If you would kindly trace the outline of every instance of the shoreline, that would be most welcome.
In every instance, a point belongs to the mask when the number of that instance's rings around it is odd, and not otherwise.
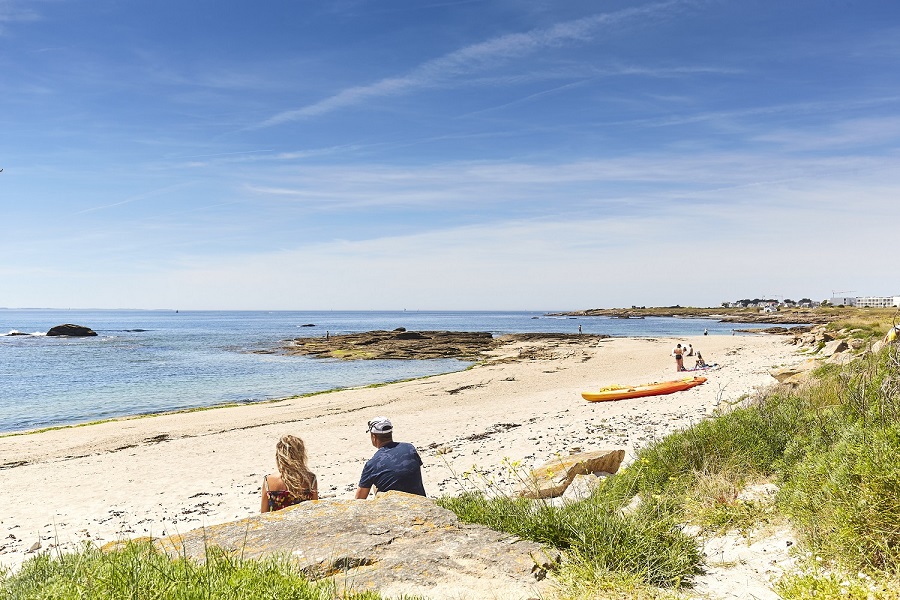
[[[0,565],[15,567],[36,551],[76,549],[85,540],[101,545],[124,537],[161,536],[245,517],[257,512],[262,475],[275,471],[274,445],[280,435],[291,432],[307,441],[311,469],[318,474],[322,498],[351,498],[363,464],[374,452],[364,432],[366,420],[382,413],[394,420],[397,440],[415,443],[423,457],[425,486],[430,496],[460,493],[464,473],[479,471],[500,486],[515,486],[506,465],[516,462],[529,469],[575,449],[624,448],[629,463],[638,448],[709,416],[721,402],[731,402],[773,382],[769,369],[805,360],[780,336],[694,336],[683,338],[613,338],[594,340],[519,341],[491,352],[488,358],[467,369],[415,379],[225,407],[229,410],[194,409],[0,437],[0,463],[5,483],[0,498],[9,509],[0,522]],[[706,384],[678,394],[606,403],[585,403],[579,392],[613,384],[633,384],[680,378],[668,353],[676,341],[692,343],[711,362],[719,363]],[[41,502],[22,506],[21,495],[23,489],[66,490],[42,495]],[[479,485],[477,474],[468,484]]]
[[[310,392],[260,400],[233,401],[168,410],[120,415],[85,421],[76,421],[45,426],[32,429],[0,431],[0,439],[44,433],[49,431],[79,428],[107,423],[197,412],[203,411],[274,403],[343,391],[390,385],[445,375],[470,370],[491,359],[488,355],[484,355],[479,358],[449,357],[468,364],[462,369],[388,381],[378,381],[357,386],[345,387],[336,387]],[[558,342],[569,339],[580,339],[598,341],[604,339],[646,339],[660,336],[622,336],[601,334],[539,333],[522,333],[518,334],[499,334],[494,339],[493,348],[525,341],[545,340],[551,342]],[[743,336],[768,335],[778,335],[791,332],[774,331],[770,330],[734,329]],[[408,357],[398,357],[390,358],[379,356],[375,360],[438,360],[442,357],[419,359]],[[324,356],[298,351],[287,352],[299,356],[310,355],[317,359],[336,359],[332,356]],[[369,360],[374,358],[354,356],[337,358],[336,360],[346,361]],[[256,354],[274,354],[285,348],[275,348],[252,352]],[[4,469],[4,463],[0,461],[0,472]],[[332,339],[337,339],[343,336],[335,335]],[[363,332],[363,335],[373,332]],[[351,337],[361,334],[352,334]],[[295,338],[299,340],[308,338]]]

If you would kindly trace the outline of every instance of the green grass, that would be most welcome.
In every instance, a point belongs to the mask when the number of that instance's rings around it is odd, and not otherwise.
[[[895,323],[900,323],[900,311],[893,309],[861,309],[853,308],[844,312],[840,318],[828,324],[827,328],[832,331],[847,330],[847,331],[858,330],[848,336],[865,339],[883,337]]]
[[[455,512],[462,521],[481,524],[569,552],[570,559],[587,566],[595,573],[599,571],[629,576],[646,586],[679,587],[701,571],[701,558],[695,540],[681,532],[671,513],[656,506],[648,506],[628,515],[621,514],[617,503],[602,495],[597,494],[587,499],[557,508],[548,503],[504,496],[489,498],[477,492],[437,500],[440,505]]]
[[[0,576],[0,600],[80,600],[84,599],[125,600],[204,600],[209,599],[248,600],[330,600],[336,598],[351,600],[379,600],[381,596],[373,592],[341,594],[332,582],[310,582],[297,567],[286,560],[276,558],[260,561],[239,559],[216,548],[210,548],[204,564],[181,558],[173,560],[147,542],[131,542],[112,552],[103,552],[92,546],[85,547],[81,552],[57,556],[41,555],[26,562],[16,575]]]
[[[490,497],[475,493],[439,501],[464,519],[566,550],[578,568],[567,571],[572,586],[583,586],[587,580],[625,578],[638,586],[637,595],[650,594],[644,586],[676,587],[688,584],[704,568],[694,539],[681,534],[679,524],[698,525],[709,534],[733,530],[748,532],[770,523],[788,523],[800,534],[805,550],[839,573],[863,573],[878,585],[900,579],[900,440],[900,349],[893,347],[844,367],[831,365],[818,370],[813,384],[796,389],[777,388],[763,397],[671,435],[641,450],[633,464],[603,482],[591,498],[561,507],[519,498]],[[752,483],[776,481],[781,489],[774,499],[742,500],[738,493]],[[802,577],[790,583],[797,599],[829,583]],[[618,510],[639,496],[639,510],[625,516]]]
[[[900,581],[894,580],[874,581],[864,575],[860,576],[842,577],[832,573],[811,573],[792,574],[782,578],[776,585],[776,590],[784,600],[900,600]]]

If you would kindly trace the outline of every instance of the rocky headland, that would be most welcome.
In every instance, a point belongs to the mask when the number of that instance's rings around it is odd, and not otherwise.
[[[576,341],[582,343],[599,340],[610,336],[599,335],[552,333],[538,333],[508,334],[495,337],[488,332],[424,331],[410,331],[400,328],[392,331],[377,330],[358,333],[297,338],[287,341],[281,348],[261,351],[261,353],[278,353],[350,360],[397,359],[427,359],[450,358],[475,361],[485,358],[488,353],[511,343],[540,341],[549,342]]]

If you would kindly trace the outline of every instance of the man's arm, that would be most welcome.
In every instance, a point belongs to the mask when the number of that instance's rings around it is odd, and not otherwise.
[[[367,499],[370,492],[370,487],[362,488],[364,487],[358,487],[355,497],[355,499]]]

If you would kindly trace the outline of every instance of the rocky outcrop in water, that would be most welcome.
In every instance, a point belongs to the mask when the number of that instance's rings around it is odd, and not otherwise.
[[[266,351],[262,353],[282,352],[288,354],[308,355],[321,358],[336,358],[349,360],[370,359],[418,359],[453,358],[465,360],[481,360],[485,353],[506,344],[518,341],[556,340],[563,341],[576,339],[581,341],[609,337],[604,335],[594,335],[543,333],[511,334],[495,338],[488,332],[424,331],[408,331],[402,327],[392,331],[377,330],[360,333],[299,338],[289,341],[282,349]]]
[[[46,334],[48,336],[63,336],[80,337],[97,336],[96,332],[89,328],[84,326],[72,324],[65,324],[52,327]]]

